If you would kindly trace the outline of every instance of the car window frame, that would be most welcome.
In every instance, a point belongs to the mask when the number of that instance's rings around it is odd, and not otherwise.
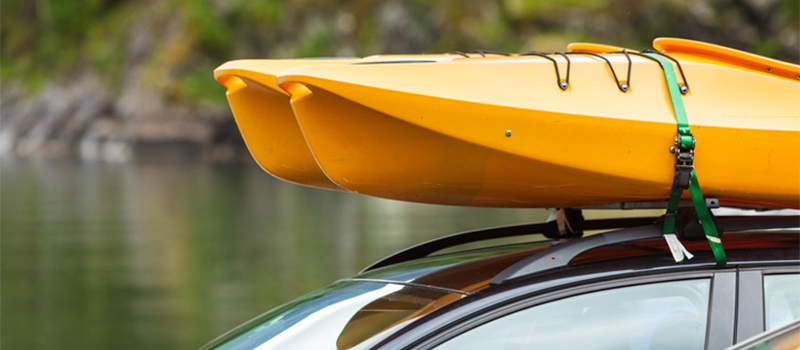
[[[786,335],[787,334],[800,329],[800,318],[794,321],[774,329],[770,330],[747,339],[744,341],[738,343],[734,346],[724,350],[750,350],[757,349],[758,345]]]
[[[406,344],[396,341],[382,344],[375,349],[429,350],[471,329],[521,310],[550,302],[575,296],[604,290],[648,284],[674,281],[710,278],[711,288],[709,298],[709,307],[707,324],[705,350],[720,350],[733,345],[734,331],[734,316],[736,301],[737,270],[733,267],[725,269],[697,269],[689,271],[661,273],[653,272],[633,276],[629,275],[612,279],[594,280],[556,290],[536,291],[511,299],[498,300],[456,320],[448,321],[443,325],[435,325],[423,336],[406,339]]]
[[[736,343],[739,343],[754,336],[764,332],[764,300],[763,287],[764,267],[740,269],[738,272],[739,276],[737,311]]]
[[[765,308],[764,277],[771,275],[792,274],[800,274],[800,266],[794,265],[780,264],[778,265],[769,265],[743,268],[739,268],[738,295],[736,309],[737,309],[736,342],[737,344],[759,334],[763,333],[766,329]]]

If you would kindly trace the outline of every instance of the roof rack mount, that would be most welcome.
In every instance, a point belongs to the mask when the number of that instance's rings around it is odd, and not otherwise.
[[[667,207],[668,201],[637,201],[633,202],[625,202],[579,207],[574,209],[612,209],[617,210],[621,209],[625,210],[632,209],[666,209]],[[709,209],[714,208],[720,208],[720,202],[718,198],[706,197],[705,199],[706,205]],[[678,208],[693,207],[692,201],[690,199],[680,200]]]
[[[416,245],[382,259],[365,268],[361,273],[382,267],[425,257],[437,251],[463,244],[494,239],[537,234],[548,234],[557,235],[559,231],[556,220],[547,223],[527,224],[491,228],[459,233],[436,239]],[[654,217],[641,217],[639,218],[607,219],[585,221],[581,226],[580,230],[594,230],[615,229],[642,226],[653,224],[658,218]]]
[[[496,285],[511,280],[567,266],[571,260],[583,252],[608,245],[652,238],[660,238],[663,234],[661,227],[656,225],[646,227],[632,228],[624,230],[597,234],[557,245],[539,253],[530,256],[522,260],[502,271],[491,280],[490,284]],[[800,227],[800,216],[765,216],[761,217],[747,216],[735,216],[731,217],[717,217],[726,232],[781,228],[795,228]]]

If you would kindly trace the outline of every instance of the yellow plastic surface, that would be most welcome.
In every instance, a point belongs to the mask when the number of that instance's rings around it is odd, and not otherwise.
[[[800,81],[800,66],[738,50],[708,43],[684,39],[668,38],[659,38],[654,40],[653,45],[655,49],[674,57],[679,60],[685,57],[690,57],[694,60],[711,63],[737,69],[746,69],[754,72],[781,77],[793,80]]]
[[[567,45],[567,51],[580,51],[598,53],[613,52],[618,51],[622,51],[624,48],[616,46],[602,44],[578,42],[579,43],[571,43]]]
[[[619,91],[605,63],[595,58],[573,55],[569,90],[559,90],[551,61],[536,57],[465,59],[451,62],[379,65],[307,66],[289,69],[278,77],[278,84],[292,92],[292,107],[320,167],[333,182],[352,191],[385,198],[428,203],[501,207],[566,207],[639,200],[665,200],[669,195],[674,173],[674,156],[668,151],[676,134],[676,124],[663,73],[655,62],[634,56],[629,92]],[[683,99],[692,131],[697,138],[696,168],[705,196],[720,197],[723,203],[751,206],[800,207],[800,84],[796,78],[762,72],[721,61],[708,53],[698,56],[685,50],[675,54],[681,63],[691,89]],[[608,55],[621,80],[628,65],[624,55]],[[778,68],[799,72],[800,67],[783,62]]]
[[[275,77],[286,69],[301,65],[328,64],[346,64],[360,61],[360,59],[346,59],[333,62],[329,60],[243,60],[227,62],[214,71],[215,78],[227,88],[226,96],[243,138],[251,154],[258,164],[268,173],[282,180],[309,186],[334,190],[346,190],[333,184],[319,168],[304,139],[289,102],[289,95],[275,84]]]
[[[293,183],[320,188],[345,191],[346,190],[332,183],[320,169],[307,145],[291,108],[288,94],[276,85],[276,76],[288,68],[307,65],[342,65],[361,62],[403,60],[445,60],[462,58],[458,55],[382,55],[359,59],[331,59],[243,60],[230,61],[217,68],[214,72],[215,78],[228,89],[226,94],[238,127],[251,154],[259,165],[268,173],[280,179]]]

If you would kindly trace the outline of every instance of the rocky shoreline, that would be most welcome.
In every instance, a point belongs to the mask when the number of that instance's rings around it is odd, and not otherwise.
[[[200,105],[188,106],[184,103],[171,102],[159,94],[131,87],[114,97],[96,74],[83,74],[79,79],[62,82],[51,82],[34,96],[26,96],[21,83],[4,84],[0,100],[1,119],[0,124],[0,155],[11,155],[23,157],[76,157],[89,160],[126,161],[135,157],[140,148],[176,147],[193,150],[202,157],[213,160],[229,160],[242,158],[247,152],[230,111],[214,105]]]

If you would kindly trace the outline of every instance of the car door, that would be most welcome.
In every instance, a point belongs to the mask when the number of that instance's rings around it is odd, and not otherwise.
[[[719,350],[732,346],[734,339],[737,273],[735,269],[726,269],[630,277],[570,287],[544,294],[532,294],[512,302],[500,300],[504,293],[499,293],[494,303],[468,315],[462,310],[451,315],[456,321],[437,329],[434,325],[430,334],[399,348],[427,350],[478,349],[526,350],[533,349],[681,349],[698,349]],[[505,297],[514,294],[509,291]]]
[[[778,265],[780,266],[765,266],[742,268],[739,273],[737,312],[736,343],[740,342],[763,332],[778,328],[800,317],[800,267],[796,266]]]

